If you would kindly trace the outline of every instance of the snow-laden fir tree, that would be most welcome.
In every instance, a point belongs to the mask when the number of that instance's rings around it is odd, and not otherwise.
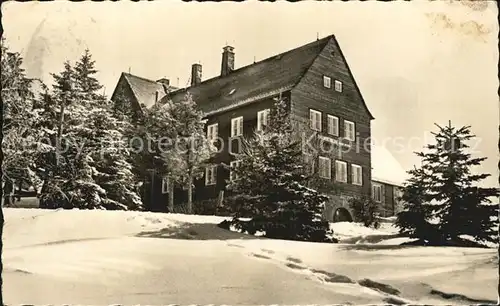
[[[311,188],[307,187],[310,177],[304,163],[301,141],[295,136],[290,120],[286,100],[278,98],[270,113],[269,123],[261,133],[257,132],[254,136],[244,141],[243,153],[235,157],[240,161],[237,166],[232,169],[231,179],[228,188],[234,196],[230,199],[232,209],[235,213],[232,223],[242,231],[251,233],[262,232],[269,238],[322,242],[332,240],[327,236],[330,232],[328,222],[322,220],[323,209],[328,197]],[[251,217],[251,221],[240,221],[240,216]]]
[[[77,92],[83,94],[87,100],[97,100],[103,97],[97,92],[103,87],[100,83],[95,76],[98,72],[95,67],[95,62],[92,58],[92,56],[88,48],[81,57],[74,67],[75,81],[75,85]]]
[[[399,213],[396,220],[395,225],[399,230],[402,235],[412,238],[417,238],[426,241],[431,241],[436,240],[437,232],[436,225],[429,222],[432,218],[432,211],[429,205],[429,199],[427,191],[430,188],[431,176],[426,174],[424,170],[420,168],[415,168],[415,169],[408,171],[410,177],[404,184],[403,192],[400,200],[404,203],[404,210]]]
[[[53,89],[50,97],[43,97],[47,101],[41,105],[50,109],[44,109],[43,114],[49,116],[42,119],[46,122],[47,128],[43,129],[45,150],[41,151],[37,162],[40,175],[44,182],[40,197],[40,206],[44,208],[101,208],[102,200],[105,195],[105,191],[95,183],[92,177],[92,159],[89,153],[95,148],[85,142],[92,136],[93,130],[88,127],[90,113],[88,107],[75,87],[75,76],[73,68],[69,62],[65,62],[63,71],[58,74],[52,74],[54,80]],[[56,113],[56,123],[50,121],[54,112]]]
[[[41,206],[52,208],[61,207],[68,208],[141,209],[142,203],[136,191],[135,177],[131,171],[129,148],[123,134],[127,124],[115,115],[111,103],[102,95],[97,92],[101,87],[93,75],[97,72],[88,50],[77,63],[75,69],[69,62],[65,63],[63,72],[53,75],[54,81],[52,94],[45,94],[41,104],[46,123],[44,130],[48,145],[46,150],[40,153],[39,163],[44,183],[41,198]],[[54,112],[58,121],[53,124]]]
[[[477,185],[491,174],[474,174],[472,170],[487,158],[483,157],[479,158],[472,157],[468,143],[476,137],[471,134],[470,127],[455,128],[450,124],[444,127],[438,126],[439,132],[434,134],[436,142],[426,146],[427,150],[416,154],[423,160],[421,168],[410,172],[412,178],[404,190],[403,199],[407,201],[407,210],[398,216],[398,225],[402,233],[410,233],[433,244],[455,244],[465,238],[469,237],[480,243],[489,242],[498,243],[498,203],[492,204],[493,200],[497,201],[499,193],[497,188],[486,188]]]
[[[98,72],[95,67],[95,63],[88,48],[75,65],[75,83],[77,90],[85,104],[88,104],[89,116],[90,121],[86,125],[94,131],[91,140],[97,149],[91,155],[93,162],[93,177],[96,183],[106,191],[106,197],[103,201],[103,207],[110,209],[119,208],[137,210],[142,209],[142,202],[138,194],[137,179],[132,171],[132,163],[131,148],[129,144],[131,137],[131,121],[125,114],[116,109],[111,101],[98,92],[103,88],[95,76]]]
[[[39,119],[38,113],[33,109],[35,97],[31,89],[32,80],[27,78],[22,67],[22,58],[19,53],[10,51],[4,39],[1,39],[1,93],[3,108],[2,143],[2,181],[4,188],[4,195],[7,195],[8,189],[12,190],[14,182],[21,182],[26,181],[31,184],[35,183],[36,178],[32,170],[34,166],[33,159],[36,154],[36,143],[39,136],[35,127]],[[10,197],[4,197],[5,205],[9,205]]]

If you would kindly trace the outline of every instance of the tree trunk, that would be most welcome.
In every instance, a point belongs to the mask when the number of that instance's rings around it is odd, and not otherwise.
[[[56,165],[59,165],[59,155],[61,151],[61,140],[63,129],[64,116],[65,108],[65,104],[66,102],[64,98],[63,101],[61,105],[61,111],[58,125],[58,129],[56,143]]]
[[[3,263],[3,253],[3,234],[4,220],[3,207],[0,207],[0,305],[4,305],[2,296],[3,288]]]
[[[169,178],[169,182],[168,199],[168,209],[170,213],[173,213],[174,211],[174,184],[173,180]]]
[[[192,170],[189,171],[188,184],[188,195],[187,206],[188,214],[192,214],[192,206],[193,188],[193,179]]]

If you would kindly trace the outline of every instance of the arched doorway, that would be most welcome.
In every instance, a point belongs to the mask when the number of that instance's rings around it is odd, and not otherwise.
[[[351,215],[347,209],[341,207],[341,208],[336,209],[334,214],[333,217],[333,222],[352,222],[353,220],[351,216]]]

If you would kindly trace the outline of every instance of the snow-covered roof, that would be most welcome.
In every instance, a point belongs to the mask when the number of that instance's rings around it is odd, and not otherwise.
[[[393,185],[401,186],[408,177],[408,175],[399,162],[395,158],[391,152],[386,148],[382,146],[378,146],[372,145],[371,151],[372,165],[372,181],[376,181]]]

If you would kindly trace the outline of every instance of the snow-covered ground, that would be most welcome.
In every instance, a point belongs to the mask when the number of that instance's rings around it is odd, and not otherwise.
[[[218,228],[216,224],[226,219],[222,217],[112,211],[47,210],[6,208],[5,212],[4,247],[4,299],[7,304],[240,304],[372,304],[392,303],[458,304],[497,303],[498,266],[497,249],[421,247],[398,246],[405,238],[395,238],[396,230],[387,222],[375,231],[354,223],[336,223],[331,225],[340,244],[327,244],[273,240],[239,234]]]

